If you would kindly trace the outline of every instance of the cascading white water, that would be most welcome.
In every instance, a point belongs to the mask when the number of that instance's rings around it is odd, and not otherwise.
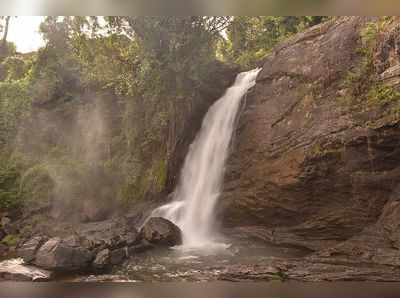
[[[183,166],[178,186],[174,193],[174,198],[172,202],[154,210],[151,216],[159,216],[169,219],[181,228],[183,235],[183,246],[188,247],[202,247],[212,244],[215,240],[215,219],[214,211],[216,203],[221,191],[225,164],[229,151],[229,147],[235,125],[235,121],[239,108],[241,100],[248,90],[254,86],[259,69],[255,69],[238,75],[233,86],[229,88],[223,96],[211,106],[204,118],[200,131],[191,145]]]

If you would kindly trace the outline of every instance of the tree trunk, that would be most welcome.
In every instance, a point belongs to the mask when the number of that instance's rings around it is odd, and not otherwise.
[[[7,16],[5,21],[5,25],[3,37],[2,42],[3,48],[6,45],[8,33],[10,18],[12,17],[8,16]]]

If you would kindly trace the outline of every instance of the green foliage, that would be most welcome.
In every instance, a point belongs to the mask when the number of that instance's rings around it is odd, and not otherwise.
[[[90,39],[86,36],[76,36],[73,40],[74,53],[82,68],[82,74],[83,84],[88,87],[109,90],[111,90],[118,95],[134,95],[134,84],[138,83],[135,77],[135,71],[139,66],[139,54],[140,50],[136,42],[129,40],[126,36],[114,34],[109,36],[100,36]]]
[[[31,104],[28,89],[29,82],[24,79],[22,80],[0,82],[0,145],[11,144],[17,134],[18,125],[20,120],[28,115],[30,110]]]
[[[33,102],[40,104],[45,104],[57,100],[62,101],[68,100],[76,93],[80,92],[80,69],[79,64],[72,54],[72,47],[70,37],[71,25],[68,18],[61,20],[56,17],[47,17],[45,21],[41,24],[40,29],[44,38],[47,42],[46,47],[39,50],[36,61],[33,66],[31,75],[32,85],[32,92]]]
[[[19,189],[18,190],[19,180],[19,170],[17,166],[16,161],[14,160],[4,153],[0,154],[0,210],[18,206],[20,202]]]
[[[282,271],[279,271],[273,275],[276,277],[274,278],[281,281],[285,281],[289,278],[288,277],[287,273],[286,273]]]
[[[224,42],[220,43],[220,56],[225,57],[225,59],[239,64],[245,68],[254,68],[261,58],[268,54],[271,49],[279,42],[284,39],[307,28],[320,23],[328,19],[327,17],[313,16],[304,16],[300,17],[292,16],[277,17],[273,16],[260,16],[256,17],[242,16],[238,16],[233,19],[227,30],[227,38]]]
[[[367,102],[366,95],[370,92],[367,90],[375,88],[376,82],[376,78],[374,78],[375,69],[373,62],[373,53],[376,46],[376,39],[380,29],[379,25],[376,23],[369,23],[360,31],[361,41],[361,47],[357,50],[360,56],[358,64],[349,71],[344,78],[342,86],[346,91],[347,89],[345,98],[340,99],[348,105],[352,105]]]
[[[367,94],[367,100],[369,104],[374,105],[384,105],[395,102],[400,100],[400,92],[396,90],[392,87],[380,84],[374,84],[370,89]]]
[[[29,56],[25,57],[21,56],[13,55],[5,58],[0,67],[2,70],[2,76],[0,77],[0,81],[8,81],[8,82],[22,79],[26,77],[32,65],[33,61]]]
[[[362,44],[358,51],[361,57],[358,66],[357,66],[347,73],[342,86],[348,90],[347,95],[346,102],[351,105],[358,104],[363,104],[371,106],[382,106],[391,103],[397,102],[400,98],[400,93],[391,86],[386,86],[375,77],[375,69],[373,61],[378,36],[390,19],[384,18],[381,21],[368,23],[361,31],[360,35]]]
[[[16,54],[16,46],[14,43],[10,42],[6,42],[4,45],[0,45],[0,62],[1,62],[5,59],[10,56],[12,56]]]
[[[20,240],[18,235],[7,235],[6,237],[2,239],[1,243],[2,243],[8,246],[9,247],[14,247],[18,244],[19,240]]]
[[[375,22],[369,22],[361,31],[361,38],[362,40],[364,53],[368,53],[371,51],[371,47],[375,44],[376,40],[376,38],[380,30],[380,28],[379,23]]]
[[[359,102],[364,100],[363,96],[366,94],[366,90],[371,87],[373,80],[374,67],[371,59],[367,56],[363,56],[359,64],[347,73],[346,77],[345,77],[343,82],[343,86],[348,91],[348,95],[347,102],[350,104]]]

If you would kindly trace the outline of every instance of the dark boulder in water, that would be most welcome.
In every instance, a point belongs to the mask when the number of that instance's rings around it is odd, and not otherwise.
[[[146,240],[153,244],[163,246],[167,246],[169,247],[182,244],[182,235],[181,231],[178,226],[166,219],[159,217],[153,217],[155,218],[150,218],[147,222],[143,227],[140,232],[141,237]]]
[[[40,267],[52,270],[61,271],[70,271],[83,270],[87,268],[93,258],[93,254],[88,250],[80,246],[77,242],[72,239],[63,240],[59,238],[52,238],[45,243],[39,250],[37,254],[35,259],[34,264]]]

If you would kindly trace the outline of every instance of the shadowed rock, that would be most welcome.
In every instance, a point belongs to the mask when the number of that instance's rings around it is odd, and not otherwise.
[[[2,240],[6,235],[5,231],[0,228],[0,240]]]
[[[74,227],[74,236],[54,237],[50,239],[40,236],[34,237],[25,242],[17,251],[18,256],[24,259],[26,263],[30,263],[46,269],[50,269],[54,271],[84,271],[93,269],[98,270],[108,269],[114,265],[121,264],[129,255],[129,253],[138,253],[153,247],[142,240],[137,230],[123,219],[114,219],[101,222],[89,223],[81,224]]]
[[[92,253],[88,250],[80,246],[73,239],[63,240],[59,238],[52,238],[45,243],[39,250],[37,254],[35,259],[34,264],[40,267],[47,269],[61,271],[69,271],[84,270],[88,268],[91,261],[93,257]]]
[[[24,262],[28,263],[32,262],[35,258],[36,253],[40,246],[45,242],[46,238],[38,236],[34,237],[23,244],[17,251],[18,256],[23,258]]]
[[[93,262],[93,267],[96,269],[103,269],[107,268],[110,264],[110,250],[108,249],[103,249],[97,254],[95,259]]]
[[[174,224],[168,220],[159,217],[155,217],[149,219],[140,232],[142,238],[148,241],[152,244],[164,246],[171,246],[180,245],[182,242],[182,237],[180,229]]]

